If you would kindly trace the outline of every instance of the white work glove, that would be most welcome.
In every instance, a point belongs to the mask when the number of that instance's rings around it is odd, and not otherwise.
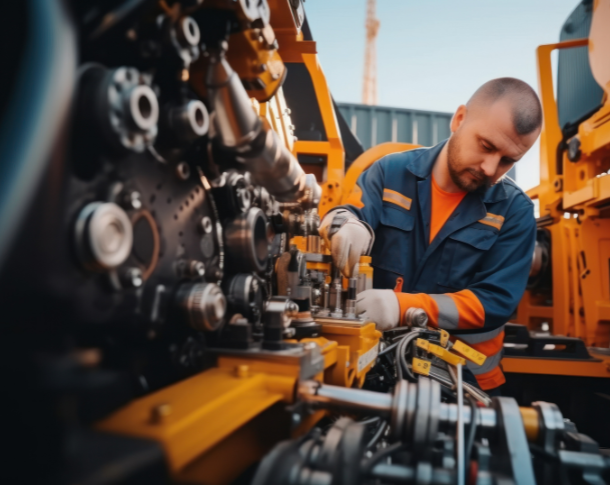
[[[376,323],[378,330],[387,330],[398,326],[400,319],[400,306],[395,291],[388,289],[369,289],[358,294],[356,302],[356,315],[360,314],[364,312],[365,319]]]
[[[372,229],[365,223],[361,221],[351,212],[345,209],[337,209],[326,214],[319,227],[319,233],[326,241],[330,245],[331,253],[335,267],[339,268],[343,275],[347,278],[352,276],[361,256],[367,254],[372,246],[374,239],[374,235]]]

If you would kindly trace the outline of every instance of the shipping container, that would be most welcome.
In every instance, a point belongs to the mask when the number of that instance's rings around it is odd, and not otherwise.
[[[337,103],[339,109],[351,130],[360,141],[365,150],[371,147],[384,142],[401,142],[419,144],[425,146],[431,146],[447,138],[450,133],[449,125],[453,113],[438,112],[347,103]]]
[[[352,132],[360,142],[364,150],[385,142],[400,142],[418,144],[424,146],[432,146],[448,138],[450,134],[450,123],[453,113],[387,107],[337,102],[336,104],[341,114]],[[515,166],[509,171],[508,176],[515,180],[516,176]]]

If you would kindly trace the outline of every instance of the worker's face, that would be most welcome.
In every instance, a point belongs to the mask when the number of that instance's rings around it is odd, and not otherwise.
[[[494,184],[531,148],[538,136],[539,130],[526,135],[520,135],[514,130],[511,106],[509,101],[501,99],[489,106],[467,107],[463,105],[459,107],[451,122],[452,135],[448,143],[448,164],[450,175],[454,183],[462,190],[471,192],[483,186],[489,187]]]

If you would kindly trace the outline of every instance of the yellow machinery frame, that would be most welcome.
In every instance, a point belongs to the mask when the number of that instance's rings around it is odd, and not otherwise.
[[[610,106],[608,102],[578,129],[583,154],[578,162],[570,162],[564,152],[561,168],[556,165],[556,149],[562,139],[553,87],[551,56],[552,50],[588,46],[588,38],[541,46],[537,49],[540,93],[544,112],[544,121],[540,149],[540,185],[527,193],[530,197],[539,201],[540,213],[539,226],[546,227],[551,234],[552,248],[550,257],[553,279],[551,305],[547,294],[527,290],[519,307],[516,321],[535,329],[543,322],[549,322],[552,333],[581,338],[589,346],[608,347],[610,340],[610,270],[608,262],[610,258],[610,219],[600,217],[601,210],[610,200],[610,176],[604,175],[610,167],[608,156],[610,147]]]
[[[269,1],[272,12],[272,20],[279,44],[279,52],[283,60],[290,63],[304,63],[311,77],[325,130],[327,135],[327,141],[295,141],[294,146],[294,153],[298,156],[299,154],[325,156],[327,160],[326,173],[326,179],[322,185],[322,180],[317,180],[322,186],[322,197],[319,207],[319,212],[322,217],[329,209],[338,204],[343,192],[343,182],[345,171],[345,153],[338,123],[335,114],[332,97],[328,85],[318,58],[316,42],[303,40],[303,34],[296,29],[284,2],[279,0]]]
[[[97,424],[99,430],[151,439],[159,442],[164,449],[172,479],[177,482],[218,485],[232,482],[250,466],[258,461],[279,441],[308,431],[326,412],[318,412],[298,423],[286,409],[294,400],[295,387],[307,363],[290,352],[238,352],[222,350],[218,352],[216,367],[134,401]],[[344,150],[330,92],[318,60],[315,42],[305,41],[296,26],[288,0],[270,0],[272,23],[280,48],[279,53],[283,61],[304,63],[311,75],[328,140],[324,142],[294,141],[290,115],[281,87],[259,99],[252,99],[253,109],[266,118],[293,154],[324,155],[327,159],[326,178],[319,212],[323,214],[342,200],[344,174]],[[314,354],[319,351],[324,367],[315,379],[334,385],[361,387],[368,371],[374,365],[381,333],[376,330],[374,323],[361,324],[333,320],[321,322],[321,337],[300,340],[306,350]],[[242,40],[231,53],[234,58],[260,56],[251,44]],[[247,71],[248,63],[237,62],[242,71]]]

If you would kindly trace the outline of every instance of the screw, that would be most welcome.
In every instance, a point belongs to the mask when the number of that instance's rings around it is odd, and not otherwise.
[[[194,260],[190,262],[189,267],[189,272],[192,276],[197,277],[203,277],[205,274],[205,266],[203,262]]]
[[[208,234],[212,232],[213,226],[211,219],[207,216],[206,216],[201,219],[199,226],[201,232],[205,234]]]
[[[185,162],[180,162],[176,167],[176,172],[178,177],[182,180],[186,180],[190,177],[191,171],[189,165]]]
[[[127,209],[138,210],[142,208],[141,194],[137,191],[131,191],[130,193],[126,194],[125,199],[125,205]]]
[[[238,378],[245,378],[249,377],[249,366],[247,365],[238,365],[235,369],[236,374]]]
[[[299,309],[298,305],[294,302],[293,301],[289,301],[286,306],[286,310],[287,316],[291,316],[289,317],[295,316]]]
[[[170,405],[166,403],[152,407],[151,412],[151,422],[155,423],[159,423],[163,421],[166,417],[170,415],[172,411],[172,409]]]
[[[143,282],[143,276],[142,272],[139,268],[135,268],[131,267],[133,268],[128,268],[124,270],[121,278],[124,285],[131,288],[138,288],[142,286]]]
[[[297,413],[293,413],[292,416],[292,422],[293,426],[298,426],[301,422],[301,416]]]

